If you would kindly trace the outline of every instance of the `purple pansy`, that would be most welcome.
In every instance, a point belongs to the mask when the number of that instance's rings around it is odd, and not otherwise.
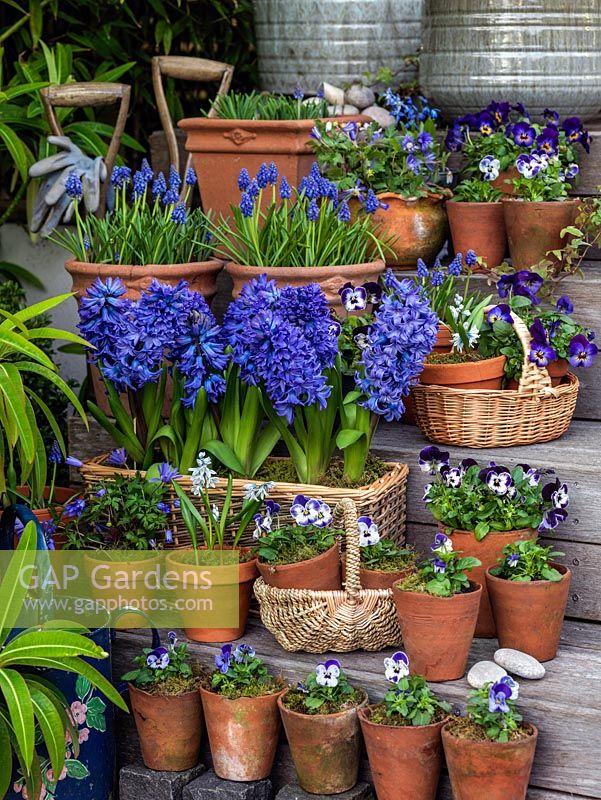
[[[170,661],[168,650],[164,647],[160,646],[151,651],[147,657],[147,665],[153,670],[164,669],[169,665]]]
[[[506,496],[513,484],[512,476],[509,472],[497,468],[493,468],[488,473],[486,477],[486,483],[489,489],[495,494],[499,496]]]
[[[359,547],[367,547],[378,543],[380,540],[377,524],[373,522],[371,517],[363,515],[358,518]]]
[[[355,311],[360,311],[365,309],[367,305],[367,292],[363,286],[355,287],[350,284],[346,284],[339,291],[342,303],[346,311],[350,312]]]
[[[533,145],[536,135],[536,130],[527,121],[521,121],[514,124],[511,129],[511,133],[516,144],[521,147],[530,147]]]
[[[446,569],[446,562],[438,556],[434,558],[430,559],[430,562],[433,566],[434,573],[439,574],[443,574]]]
[[[404,677],[409,676],[409,659],[405,652],[401,651],[397,651],[390,656],[384,659],[385,674],[385,678],[392,683],[396,684]]]
[[[433,543],[430,546],[431,551],[434,552],[449,553],[453,551],[453,546],[451,538],[447,536],[441,532],[436,532]]]
[[[500,321],[511,324],[513,323],[513,318],[511,314],[511,310],[509,304],[499,304],[488,311],[487,319],[488,323],[492,325],[496,322]]]
[[[511,699],[512,693],[511,687],[506,684],[499,681],[493,684],[490,688],[488,702],[489,712],[493,713],[497,712],[502,713],[506,713],[510,710],[507,704],[507,700]]]
[[[449,461],[449,452],[440,450],[436,445],[432,445],[425,448],[420,452],[419,459],[419,465],[421,470],[432,475],[436,474],[443,465],[448,465]]]
[[[334,688],[338,685],[338,681],[341,671],[341,667],[340,662],[335,659],[331,659],[323,663],[318,664],[315,671],[316,677],[316,682],[320,685],[325,687]]]
[[[226,644],[221,647],[220,653],[215,656],[215,666],[222,674],[226,674],[228,672],[232,659],[232,644]]]
[[[598,346],[592,342],[583,334],[577,334],[570,342],[568,349],[568,359],[570,364],[575,367],[583,367],[587,368],[591,366],[594,358],[598,353]]]
[[[570,299],[567,295],[563,295],[556,301],[556,309],[561,313],[568,315],[572,314],[574,310],[574,305]]]

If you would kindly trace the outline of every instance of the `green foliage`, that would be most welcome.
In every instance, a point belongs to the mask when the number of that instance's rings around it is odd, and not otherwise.
[[[211,677],[211,689],[217,693],[234,700],[239,697],[250,697],[272,693],[276,687],[276,683],[270,675],[262,659],[257,656],[253,648],[242,643],[233,648],[229,645],[222,646],[221,654],[216,657],[215,661],[217,668]]]
[[[515,682],[512,681],[513,685],[511,697],[505,700],[507,710],[503,712],[498,710],[491,712],[489,704],[491,695],[500,684],[489,683],[480,689],[470,691],[468,696],[467,709],[468,719],[482,728],[487,738],[493,741],[508,742],[513,734],[518,732],[523,718],[516,710],[517,691]]]
[[[450,597],[469,590],[470,584],[468,572],[482,563],[477,559],[472,557],[461,557],[459,552],[438,550],[433,553],[433,558],[425,561],[419,565],[416,577],[421,584],[423,591],[429,594],[440,597]]]
[[[414,565],[416,556],[412,549],[400,548],[390,539],[380,539],[378,542],[372,545],[361,547],[361,565],[367,569],[388,571],[404,569]]]
[[[269,564],[285,564],[296,563],[316,556],[324,552],[333,546],[337,537],[344,532],[340,530],[329,528],[321,528],[314,525],[303,526],[291,525],[286,525],[264,533],[259,540],[258,551],[260,560]]]
[[[414,726],[430,725],[442,712],[449,713],[452,708],[451,704],[442,700],[431,690],[423,677],[415,675],[401,677],[394,687],[389,689],[384,698],[383,703],[386,718],[391,719],[398,717],[402,718],[407,724]]]
[[[503,195],[498,189],[494,187],[490,181],[477,178],[463,179],[453,190],[453,199],[457,201],[466,202],[498,202],[502,199]]]
[[[122,680],[130,682],[135,686],[144,690],[154,689],[159,692],[164,688],[169,694],[173,693],[172,689],[179,686],[182,691],[189,691],[193,682],[193,675],[187,643],[178,644],[174,632],[169,632],[169,645],[158,654],[151,648],[144,648],[141,655],[135,657],[131,660],[137,665],[137,669],[128,672],[122,676]],[[166,666],[161,667],[160,657],[165,658]]]
[[[550,561],[564,554],[551,547],[543,547],[533,540],[525,540],[506,545],[503,550],[503,557],[498,560],[498,566],[491,568],[491,575],[515,582],[546,581],[558,582],[562,577],[562,573],[550,565]]]
[[[348,681],[346,674],[337,661],[333,660],[319,665],[316,671],[310,673],[303,688],[305,689],[304,705],[307,713],[319,713],[327,707],[329,714],[333,710],[338,710],[355,696],[356,691]],[[329,685],[325,685],[319,674],[320,668],[325,667],[326,673],[332,670],[331,663],[337,664],[339,672],[334,678],[329,679]]]
[[[511,180],[517,197],[529,202],[542,202],[564,200],[568,198],[568,191],[572,188],[570,183],[560,176],[563,171],[562,161],[557,157],[551,157],[548,161],[547,166],[539,171],[534,177],[527,177],[519,175]]]
[[[302,99],[282,95],[254,92],[248,93],[242,93],[232,92],[213,101],[211,105],[216,111],[218,117],[222,119],[245,120],[307,120],[323,118],[328,116],[328,104],[324,99],[312,98],[311,102],[303,103]]]

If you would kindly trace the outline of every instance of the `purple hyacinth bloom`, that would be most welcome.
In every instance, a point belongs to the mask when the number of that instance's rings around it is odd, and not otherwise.
[[[185,182],[187,186],[194,186],[197,181],[196,173],[192,167],[188,167],[185,177]]]
[[[436,445],[432,445],[425,448],[420,452],[419,459],[419,465],[421,470],[430,474],[433,475],[440,471],[441,467],[449,464],[449,452],[440,450]]]
[[[162,196],[167,190],[167,186],[164,174],[161,170],[153,182],[151,190],[152,194],[155,199],[160,195]]]
[[[367,194],[364,206],[366,213],[371,214],[375,213],[381,205],[377,197],[371,188],[367,191]]]
[[[279,193],[282,200],[289,200],[292,196],[292,191],[289,183],[286,177],[282,176],[280,183]]]
[[[319,219],[320,213],[320,207],[315,200],[311,200],[307,212],[307,217],[311,222],[315,222]]]
[[[445,277],[443,271],[439,269],[434,269],[430,274],[430,283],[432,287],[437,287],[442,285]]]
[[[163,194],[162,201],[163,205],[167,206],[170,205],[174,205],[178,202],[179,198],[179,191],[171,187]]]
[[[499,496],[506,496],[513,484],[513,481],[510,473],[506,471],[500,471],[490,470],[486,478],[486,483],[490,490],[495,494]]]
[[[507,702],[512,696],[512,688],[505,683],[497,682],[491,686],[489,691],[488,706],[490,713],[506,713],[510,710]]]
[[[428,268],[424,261],[420,257],[417,260],[417,273],[419,278],[424,279],[428,277]]]
[[[513,323],[513,319],[509,305],[505,304],[499,304],[493,308],[488,312],[487,319],[488,323],[492,325],[496,322],[501,321],[511,324]]]
[[[117,166],[113,168],[111,175],[110,182],[113,187],[118,189],[121,188],[129,183],[131,176],[131,169],[126,166]]]
[[[75,200],[81,199],[83,192],[83,185],[81,179],[75,171],[71,171],[65,181],[65,190],[68,196]]]
[[[147,183],[152,182],[154,174],[152,169],[147,159],[148,158],[143,158],[141,163],[140,170],[144,177]]]
[[[598,347],[583,334],[577,334],[570,342],[568,349],[568,359],[570,364],[575,367],[583,367],[587,368],[591,366],[595,357],[598,352]]]
[[[146,191],[148,182],[145,173],[141,170],[139,170],[134,173],[133,180],[133,197],[136,198],[142,197]]]
[[[457,277],[461,274],[463,263],[463,258],[461,253],[457,253],[450,263],[449,263],[447,271],[450,276]]]
[[[349,312],[356,311],[360,311],[365,309],[367,305],[367,293],[364,286],[354,287],[350,284],[347,284],[338,291],[345,310]]]
[[[124,466],[127,462],[127,454],[124,448],[113,449],[106,460],[106,463],[112,466]]]
[[[339,207],[338,216],[339,221],[345,223],[349,223],[351,219],[351,213],[349,205],[346,201],[342,201]]]
[[[181,186],[181,178],[178,171],[175,166],[171,163],[169,173],[169,186],[174,192],[179,193]]]
[[[259,188],[260,189],[264,189],[268,186],[269,182],[270,175],[269,170],[267,165],[264,161],[260,166],[258,171],[255,177],[255,180]]]
[[[168,650],[165,647],[161,646],[154,649],[147,657],[147,664],[150,668],[155,670],[160,669],[164,669],[169,665],[170,661]]]
[[[62,462],[63,458],[61,450],[57,440],[53,440],[48,457],[49,462],[53,464],[59,464]]]
[[[66,505],[63,512],[63,516],[67,518],[72,518],[74,519],[80,517],[86,507],[86,502],[82,499],[75,499]]]
[[[531,147],[534,142],[536,135],[536,130],[527,122],[521,121],[512,126],[512,134],[514,141],[517,145],[525,148],[527,147]]]
[[[269,183],[273,185],[277,184],[278,176],[278,169],[276,163],[272,160],[267,167],[267,174]]]
[[[558,299],[556,304],[556,308],[559,312],[567,315],[572,314],[574,310],[574,306],[570,299],[567,295],[563,295]]]

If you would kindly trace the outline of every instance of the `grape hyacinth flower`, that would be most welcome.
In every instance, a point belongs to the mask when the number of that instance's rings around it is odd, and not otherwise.
[[[282,176],[279,189],[280,197],[283,200],[289,200],[292,196],[292,191],[289,183],[286,177]]]
[[[303,99],[305,95],[303,90],[298,84],[294,91],[293,95],[294,99],[299,101]]]
[[[151,190],[153,198],[157,199],[156,198],[163,195],[167,190],[167,186],[164,174],[161,170],[155,179],[152,184]]]
[[[83,195],[83,185],[81,179],[75,171],[71,171],[68,175],[65,181],[65,190],[67,195],[74,200],[80,200]]]
[[[176,224],[185,224],[187,220],[187,213],[185,203],[179,202],[173,209],[171,213],[171,220]]]
[[[315,670],[316,676],[316,682],[320,685],[325,687],[334,688],[338,685],[341,668],[340,662],[335,659],[331,659],[323,663],[317,665]]]
[[[339,291],[342,303],[347,312],[358,311],[364,310],[367,305],[367,291],[363,286],[353,287],[351,283],[346,283]]]
[[[445,451],[441,451],[438,447],[432,445],[425,448],[420,452],[419,459],[419,465],[421,470],[430,474],[433,475],[440,471],[441,467],[449,464],[449,452]]]
[[[489,692],[488,707],[490,713],[506,713],[510,710],[507,702],[512,696],[512,688],[506,684],[499,681],[493,684],[490,688]]]
[[[343,200],[340,205],[338,213],[338,220],[344,223],[349,223],[351,219],[351,212],[347,202]]]
[[[246,191],[250,185],[251,181],[249,173],[247,169],[243,167],[240,172],[237,179],[237,184],[240,191]]]
[[[405,652],[401,651],[397,651],[390,657],[384,658],[385,678],[390,682],[396,684],[403,678],[409,675],[409,659]]]
[[[595,357],[598,353],[598,347],[583,334],[577,334],[570,342],[568,349],[568,362],[574,367],[582,367],[587,368],[591,366]]]
[[[147,664],[152,670],[164,669],[169,665],[170,661],[168,650],[164,647],[161,646],[154,649],[147,657]]]
[[[359,543],[359,547],[367,547],[376,544],[380,541],[380,537],[377,524],[368,516],[360,516],[357,521],[358,525]]]
[[[434,552],[449,553],[453,551],[453,546],[451,538],[447,536],[441,532],[436,532],[433,543],[430,545],[430,549]]]
[[[54,464],[58,464],[62,463],[63,458],[61,450],[57,440],[55,439],[52,443],[49,454],[48,459],[50,463]]]
[[[131,168],[124,166],[117,166],[113,168],[111,175],[110,182],[114,188],[119,189],[128,184],[131,179]]]

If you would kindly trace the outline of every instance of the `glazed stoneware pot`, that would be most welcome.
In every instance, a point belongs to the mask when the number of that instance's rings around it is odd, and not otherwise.
[[[301,179],[309,173],[315,158],[310,145],[310,133],[315,124],[314,120],[238,120],[198,117],[181,120],[177,125],[186,132],[186,150],[192,154],[193,165],[197,175],[202,205],[205,212],[211,211],[214,218],[230,216],[230,204],[238,205],[241,195],[237,183],[238,175],[244,166],[253,177],[263,162],[275,162],[280,176],[286,176],[291,186],[297,186]],[[360,115],[335,117],[336,121],[344,123],[348,121],[371,122],[370,118]],[[265,206],[271,197],[271,192],[265,192]]]
[[[486,583],[500,647],[516,649],[529,654],[540,661],[547,661],[556,657],[571,580],[571,571],[563,565],[552,563],[553,567],[563,574],[560,581],[541,580],[529,582],[510,581],[490,574],[490,567],[486,572]]]
[[[552,202],[526,202],[514,199],[506,199],[502,201],[510,255],[513,267],[517,270],[528,270],[544,259],[549,251],[560,249],[568,243],[568,238],[561,239],[561,231],[570,225],[574,225],[578,211],[579,201],[575,199]]]
[[[416,726],[401,726],[377,724],[370,720],[370,707],[359,709],[358,714],[367,752],[373,782],[378,800],[399,800],[399,798],[411,798],[411,800],[434,800],[440,772],[442,756],[441,730],[446,720],[428,725]]]
[[[151,694],[129,684],[129,693],[133,715],[139,736],[142,758],[145,766],[152,770],[173,772],[190,769],[198,765],[203,725],[203,714],[201,700],[197,689],[178,695],[163,696]]]
[[[503,354],[502,356],[464,363],[425,363],[424,368],[419,378],[421,383],[427,385],[445,386],[456,389],[489,389],[494,390],[501,389],[506,358]]]
[[[507,245],[503,207],[501,202],[470,202],[450,201],[446,205],[451,235],[455,252],[465,254],[470,249],[482,258],[486,265],[486,270],[475,266],[473,271],[484,271],[496,268],[503,262]]]
[[[265,273],[269,279],[275,280],[278,287],[289,286],[305,286],[312,283],[318,283],[323,291],[330,305],[340,312],[342,309],[339,290],[347,281],[357,286],[367,282],[377,282],[380,276],[384,271],[386,266],[383,260],[377,260],[367,263],[334,267],[330,266],[314,267],[267,267],[245,266],[230,262],[226,263],[226,272],[232,277],[233,283],[232,293],[234,298],[238,297],[244,285]]]
[[[336,544],[316,557],[300,562],[281,565],[271,565],[257,561],[257,566],[261,576],[266,584],[283,589],[341,590],[340,567],[340,556],[338,544]]]
[[[425,593],[401,590],[397,583],[393,587],[393,595],[404,647],[414,672],[430,681],[456,680],[465,674],[469,651],[474,635],[482,590],[479,584],[470,582],[470,591],[448,597],[439,597]]]
[[[349,790],[357,783],[361,745],[361,736],[356,706],[334,714],[304,714],[287,709],[283,702],[284,694],[278,698],[278,704],[300,786],[308,793],[322,795],[339,794]],[[359,707],[365,706],[367,702],[366,694]]]
[[[200,687],[200,691],[213,763],[213,768],[217,776],[225,780],[244,782],[262,780],[270,776],[277,747],[281,723],[278,707],[278,699],[282,692],[256,697],[245,697],[230,699]]]
[[[401,570],[393,571],[389,571],[370,569],[360,566],[360,581],[362,589],[391,589],[394,583],[406,577],[414,571],[414,567],[407,567]],[[342,581],[346,582],[346,558],[343,554],[342,559]]]
[[[454,530],[450,534],[454,550],[466,557],[473,557],[481,561],[481,566],[474,567],[470,574],[470,578],[482,585],[482,594],[476,627],[475,636],[479,638],[493,638],[496,634],[496,629],[490,602],[485,575],[487,569],[497,564],[503,553],[503,548],[518,541],[536,539],[538,534],[536,530],[528,528],[509,531],[497,532],[491,531],[479,542],[472,531]]]
[[[493,741],[474,741],[453,735],[448,729],[452,723],[443,726],[442,737],[445,757],[449,774],[454,800],[525,800],[537,742],[538,730],[533,724],[529,726],[533,735],[505,743]]]
[[[392,253],[386,255],[387,265],[409,269],[414,269],[418,258],[423,259],[426,264],[430,265],[443,247],[448,235],[448,222],[444,204],[449,192],[444,193],[431,193],[425,197],[408,199],[393,193],[382,193],[377,196],[380,201],[388,205],[388,209],[379,208],[372,216],[374,224],[381,224],[378,234],[381,238],[396,237],[396,241],[391,243]]]

